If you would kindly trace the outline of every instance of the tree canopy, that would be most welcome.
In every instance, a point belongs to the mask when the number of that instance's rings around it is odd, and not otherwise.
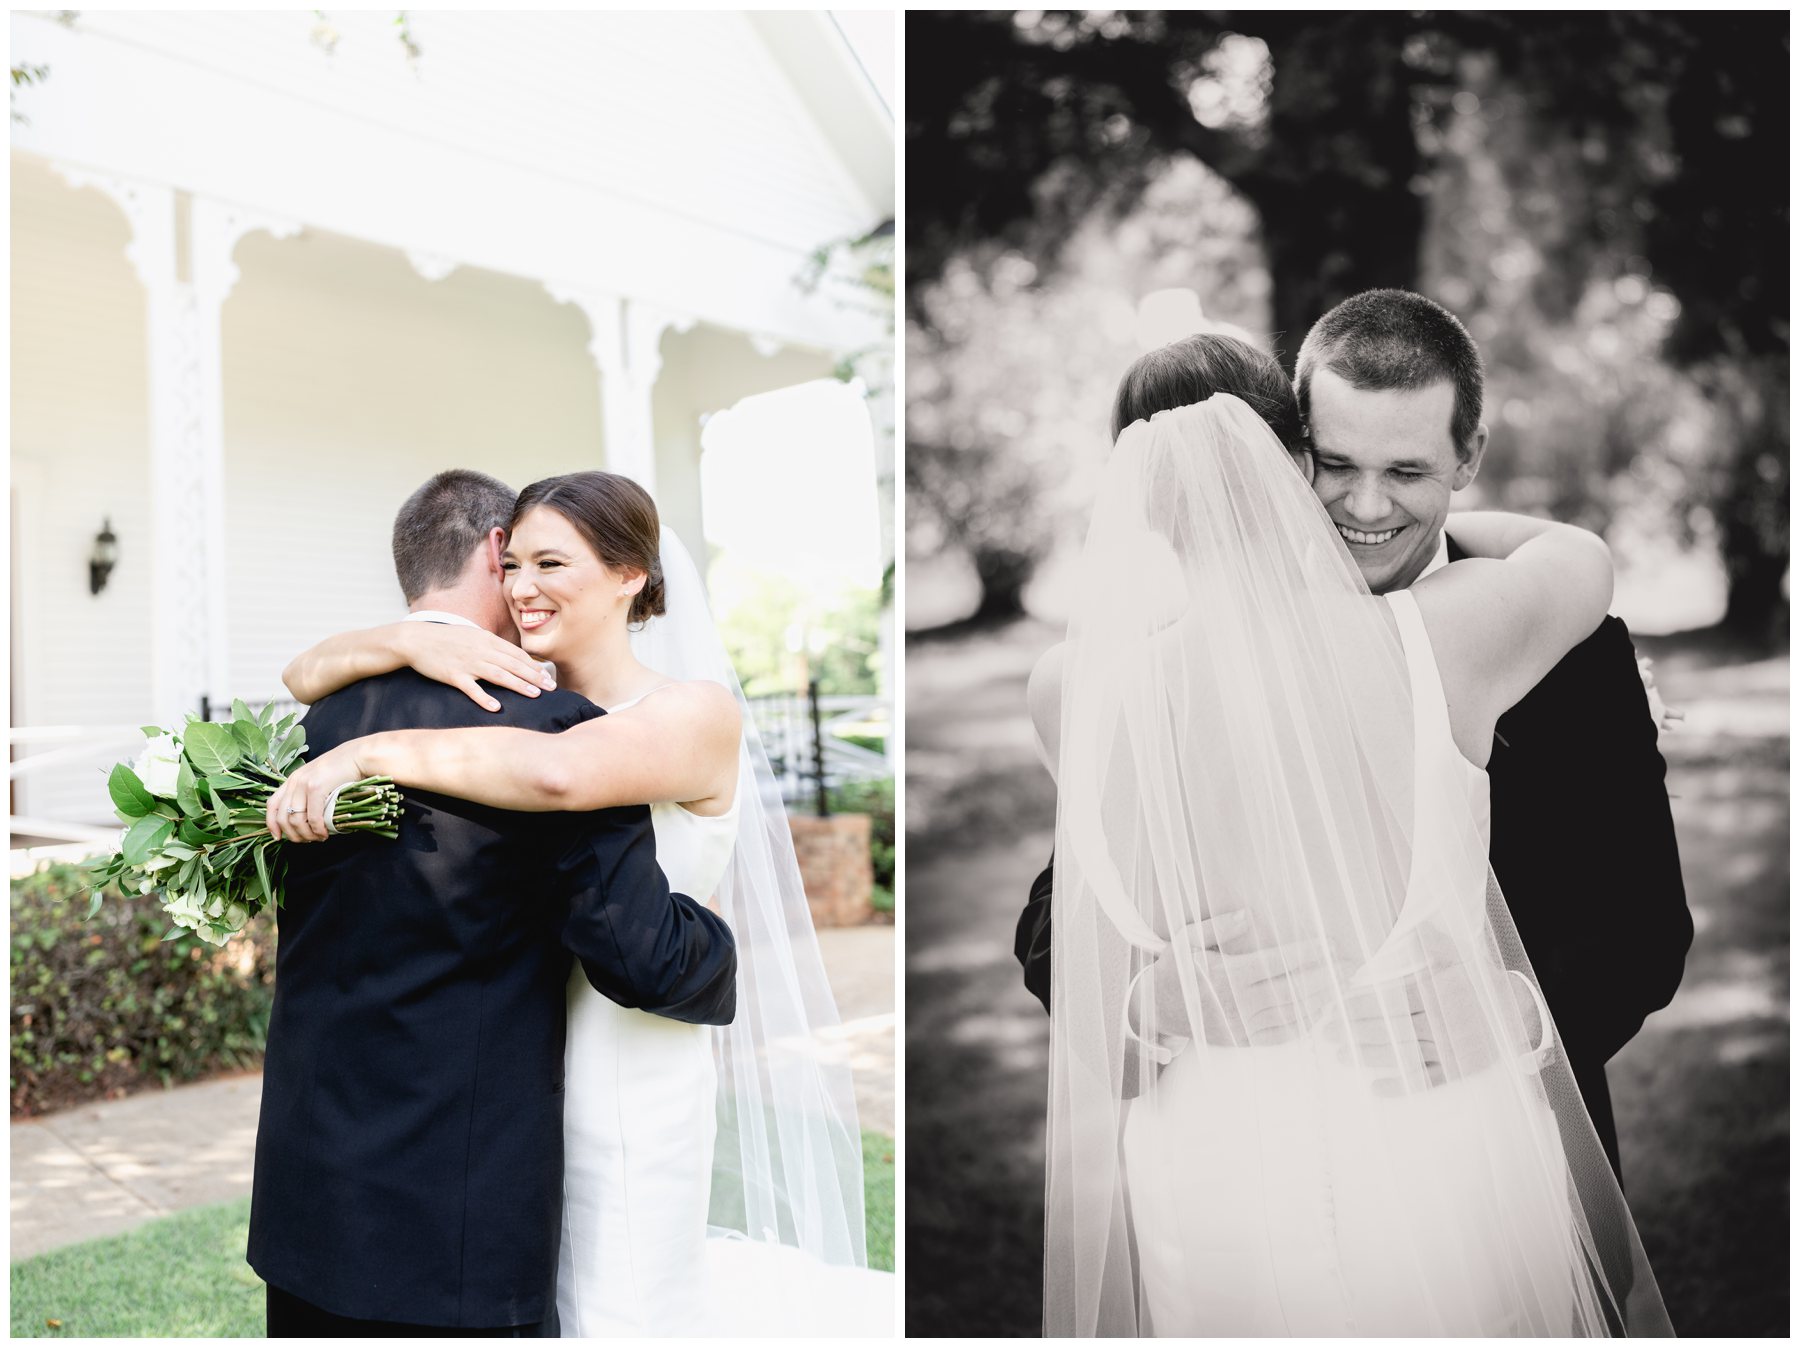
[[[1593,283],[1620,280],[1626,309],[1650,303],[1658,320],[1628,357],[1681,369],[1736,425],[1735,453],[1696,468],[1687,501],[1715,513],[1732,582],[1732,621],[1749,628],[1770,620],[1786,570],[1787,18],[1778,13],[1168,11],[1164,12],[938,12],[910,14],[908,71],[908,327],[929,343],[942,337],[931,298],[956,260],[999,249],[1029,259],[1042,286],[1068,262],[1070,245],[1092,219],[1123,223],[1177,164],[1200,162],[1253,207],[1268,275],[1267,328],[1289,363],[1309,322],[1341,299],[1371,286],[1444,287],[1452,309],[1481,311],[1492,290],[1508,291],[1497,338],[1590,325]],[[1619,439],[1618,460],[1632,431],[1616,416],[1598,433]],[[1505,256],[1522,241],[1524,262]]]

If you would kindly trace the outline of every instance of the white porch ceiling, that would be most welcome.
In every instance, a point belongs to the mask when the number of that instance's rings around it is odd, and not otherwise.
[[[553,13],[408,12],[423,58],[409,68],[388,11],[331,14],[340,36],[330,57],[312,39],[316,17],[307,12],[83,13],[71,29],[42,14],[12,15],[13,60],[50,66],[48,81],[21,92],[14,147],[63,163],[164,183],[362,239],[503,272],[635,297],[721,325],[834,350],[877,339],[866,316],[800,292],[792,280],[816,245],[863,231],[891,214],[893,127],[824,14],[749,17],[737,12]]]

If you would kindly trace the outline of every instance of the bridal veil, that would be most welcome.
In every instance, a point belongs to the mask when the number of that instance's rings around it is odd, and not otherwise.
[[[839,1023],[792,845],[785,808],[737,677],[720,640],[697,568],[678,539],[665,525],[660,546],[667,610],[631,636],[634,655],[647,666],[679,680],[708,679],[728,687],[739,700],[743,727],[738,785],[739,825],[734,853],[715,897],[738,942],[739,977],[736,1018],[714,1034],[719,1090],[709,1227],[714,1235],[740,1235],[804,1252],[831,1266],[866,1265],[861,1140],[849,1066],[833,1054],[830,1032]]]
[[[1064,661],[1058,776],[1045,1272],[1046,1335],[1210,1333],[1668,1334],[1667,1317],[1622,1197],[1586,1114],[1487,859],[1485,805],[1452,755],[1419,752],[1435,709],[1416,705],[1393,608],[1371,595],[1321,506],[1267,425],[1240,400],[1224,394],[1128,426],[1111,454],[1090,527]]]

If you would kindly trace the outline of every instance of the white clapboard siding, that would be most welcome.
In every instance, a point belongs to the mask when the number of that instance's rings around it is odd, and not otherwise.
[[[100,192],[73,190],[47,170],[15,160],[12,175],[11,285],[12,597],[17,648],[13,653],[15,721],[38,725],[140,722],[151,710],[151,682],[147,662],[150,540],[145,298],[123,251],[131,236],[121,211]],[[56,818],[104,819],[108,814],[99,757],[21,777],[15,799],[17,812]],[[120,562],[103,594],[90,596],[88,559],[94,538],[108,515],[119,540]]]
[[[327,633],[391,620],[404,610],[389,551],[392,519],[407,495],[435,472],[458,466],[491,473],[516,489],[547,475],[603,466],[599,397],[585,318],[529,282],[466,270],[427,283],[392,250],[311,233],[290,241],[255,236],[238,247],[243,275],[223,319],[229,649],[233,686],[216,695],[254,697],[278,692],[280,670],[296,652]]]

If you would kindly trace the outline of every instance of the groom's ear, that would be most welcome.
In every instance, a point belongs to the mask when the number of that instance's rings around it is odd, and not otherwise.
[[[505,529],[496,527],[490,530],[487,539],[487,559],[490,572],[496,576],[502,576],[504,573],[501,559],[504,551]]]
[[[1452,479],[1452,491],[1459,491],[1471,484],[1477,477],[1488,440],[1488,429],[1485,423],[1480,423],[1471,439],[1468,454],[1459,457],[1459,461]]]

